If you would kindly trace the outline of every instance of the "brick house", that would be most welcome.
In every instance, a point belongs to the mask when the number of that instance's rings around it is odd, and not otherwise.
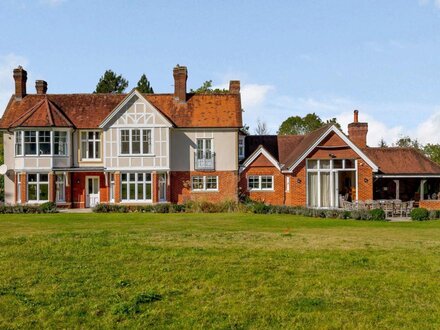
[[[5,202],[9,204],[55,202],[60,206],[76,208],[91,207],[98,203],[121,203],[128,204],[169,202],[181,203],[189,199],[204,199],[212,201],[227,199],[237,200],[239,130],[242,126],[242,112],[239,81],[231,81],[229,92],[216,94],[200,94],[186,93],[187,67],[177,66],[173,69],[174,85],[174,94],[142,94],[135,89],[127,94],[48,94],[46,81],[36,81],[36,94],[27,94],[27,72],[21,67],[14,69],[15,90],[0,121],[0,128],[3,132],[5,161],[8,170],[5,175]]]
[[[346,135],[334,125],[325,126],[306,135],[272,136],[248,136],[242,132],[242,113],[239,81],[231,81],[228,93],[193,94],[186,91],[187,67],[177,66],[173,70],[174,94],[141,94],[136,89],[127,94],[47,94],[47,82],[36,80],[36,94],[26,94],[27,72],[21,67],[14,70],[15,90],[0,121],[0,128],[3,133],[6,171],[5,178],[5,202],[9,204],[55,202],[61,207],[83,208],[102,203],[142,204],[168,202],[179,203],[194,199],[210,201],[235,200],[242,195],[271,204],[328,208],[340,208],[342,199],[357,201],[388,199],[417,200],[421,206],[440,210],[440,167],[416,150],[408,148],[373,148],[367,146],[368,123],[359,122],[357,110]]]
[[[279,205],[306,206],[316,208],[339,208],[342,200],[359,201],[386,199],[416,200],[422,206],[431,209],[440,209],[440,166],[427,158],[420,152],[412,148],[376,148],[367,146],[368,124],[359,122],[357,109],[355,110],[353,123],[348,125],[348,137],[334,125],[325,126],[306,135],[270,136],[246,136],[245,141],[245,153],[240,165],[240,173],[239,192],[253,199]]]

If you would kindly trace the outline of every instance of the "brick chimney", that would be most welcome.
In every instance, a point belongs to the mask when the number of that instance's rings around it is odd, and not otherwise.
[[[36,81],[35,85],[36,89],[38,95],[43,95],[47,93],[47,82],[43,80],[36,80]]]
[[[181,102],[186,102],[186,91],[187,85],[186,87],[188,75],[186,66],[181,66],[177,65],[173,70],[174,82],[174,98]]]
[[[26,90],[27,74],[26,70],[24,70],[22,66],[18,66],[20,67],[14,69],[13,72],[13,77],[15,81],[15,98],[16,100],[20,100],[24,97],[26,96]]]
[[[367,145],[367,143],[368,123],[363,123],[359,122],[359,112],[358,110],[354,110],[354,121],[348,125],[348,131],[349,139],[353,142],[359,147],[364,149]]]
[[[231,80],[229,86],[229,92],[233,94],[239,94],[240,92],[240,81],[238,80]]]

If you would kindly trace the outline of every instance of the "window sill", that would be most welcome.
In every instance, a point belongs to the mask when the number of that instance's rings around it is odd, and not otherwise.
[[[201,189],[193,190],[195,189],[191,190],[191,192],[196,193],[207,193],[212,192],[217,193],[220,191],[217,189],[204,189],[206,190]]]
[[[156,155],[154,154],[118,154],[118,157],[156,157]]]

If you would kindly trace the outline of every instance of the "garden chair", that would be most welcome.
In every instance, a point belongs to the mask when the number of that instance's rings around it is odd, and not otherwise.
[[[383,209],[385,213],[386,217],[392,217],[394,212],[394,203],[390,201],[389,202],[385,202],[383,205]]]

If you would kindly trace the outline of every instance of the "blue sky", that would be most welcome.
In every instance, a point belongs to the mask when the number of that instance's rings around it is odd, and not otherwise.
[[[374,146],[381,137],[391,143],[400,136],[408,134],[424,142],[440,142],[440,0],[376,0],[218,1],[170,1],[0,0],[0,109],[4,108],[13,91],[12,68],[21,63],[29,73],[28,90],[34,92],[34,79],[48,80],[49,93],[69,93],[92,92],[100,76],[109,68],[129,79],[131,89],[135,86],[141,74],[146,73],[156,92],[171,92],[173,88],[172,69],[176,64],[187,65],[189,71],[188,88],[196,88],[206,80],[212,80],[215,86],[225,86],[230,79],[241,79],[245,122],[253,128],[258,119],[267,122],[273,134],[286,117],[315,112],[323,118],[337,117],[344,127],[351,121],[353,109],[360,109],[360,120],[367,120],[370,125],[369,143]]]

